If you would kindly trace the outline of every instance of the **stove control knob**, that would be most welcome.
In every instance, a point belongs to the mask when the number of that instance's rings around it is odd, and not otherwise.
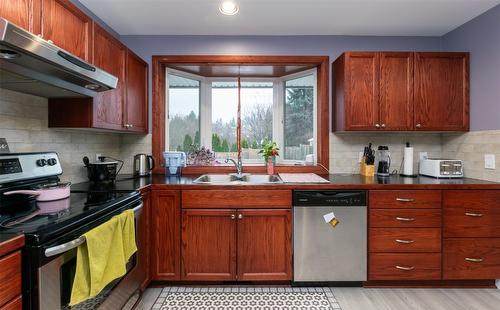
[[[36,165],[40,167],[43,167],[47,165],[47,160],[43,159],[39,159],[36,161]]]
[[[47,162],[49,166],[53,166],[57,164],[57,160],[55,158],[51,158],[47,160]]]

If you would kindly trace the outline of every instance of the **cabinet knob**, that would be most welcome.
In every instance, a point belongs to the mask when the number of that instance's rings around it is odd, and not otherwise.
[[[238,219],[243,219],[243,215],[242,214],[238,214]]]
[[[236,216],[235,214],[231,214],[231,220],[235,220]]]
[[[376,123],[378,124],[375,124],[375,126],[376,128],[380,128],[380,124]]]
[[[387,126],[383,123],[382,125],[381,123],[381,127],[384,128]]]
[[[421,128],[422,125],[419,123],[417,125],[416,123],[416,128]]]
[[[125,124],[124,127],[127,128],[131,128],[134,126],[131,124]]]

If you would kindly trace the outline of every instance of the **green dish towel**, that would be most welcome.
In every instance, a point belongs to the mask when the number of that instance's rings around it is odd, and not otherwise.
[[[76,270],[71,295],[70,306],[78,304],[97,295],[112,281],[126,274],[126,265],[131,256],[137,251],[135,237],[134,210],[128,210],[112,218],[107,222],[85,233],[86,242],[81,245],[77,248],[77,255]]]

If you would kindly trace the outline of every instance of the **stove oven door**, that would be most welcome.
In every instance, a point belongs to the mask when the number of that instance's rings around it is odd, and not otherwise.
[[[81,244],[85,242],[85,238],[79,238],[45,249],[45,255],[52,258],[49,262],[39,267],[37,272],[38,284],[38,304],[40,310],[73,309],[91,309],[108,308],[111,301],[113,309],[120,309],[135,292],[139,289],[140,284],[138,280],[136,287],[129,283],[135,279],[129,279],[134,272],[137,262],[137,252],[132,256],[127,264],[127,273],[121,278],[117,279],[108,285],[100,294],[93,298],[72,307],[68,306],[70,299],[72,286],[76,268],[76,259],[77,247]],[[136,239],[137,237],[137,224],[142,213],[142,203],[134,208],[136,228]],[[131,286],[134,290],[130,292],[120,292],[121,282],[127,283],[126,287],[130,289]],[[123,298],[117,298],[113,296],[120,296]]]

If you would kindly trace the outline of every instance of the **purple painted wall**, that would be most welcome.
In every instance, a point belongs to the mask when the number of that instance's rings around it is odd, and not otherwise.
[[[364,36],[121,36],[121,40],[130,48],[150,64],[152,55],[219,55],[230,54],[253,55],[325,55],[330,57],[332,63],[342,52],[350,50],[360,50],[423,51],[441,51],[441,37],[386,37]],[[150,67],[150,80],[151,78],[151,65]],[[151,86],[149,90],[151,99]]]
[[[472,131],[500,129],[500,5],[499,5],[472,20],[442,37],[442,42],[443,50],[452,51],[470,51],[470,103],[471,129]]]

